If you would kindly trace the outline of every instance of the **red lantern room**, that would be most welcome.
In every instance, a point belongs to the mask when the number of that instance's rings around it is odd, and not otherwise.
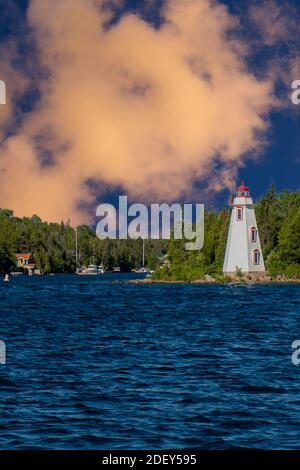
[[[244,180],[243,181],[242,179],[241,184],[236,190],[236,197],[251,197],[250,190],[250,188],[246,186]]]

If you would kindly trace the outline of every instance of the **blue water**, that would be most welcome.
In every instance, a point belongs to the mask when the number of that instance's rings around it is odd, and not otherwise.
[[[59,275],[51,277],[16,277],[8,284],[0,283],[0,339],[7,343],[7,365],[0,365],[0,449],[152,449],[173,448],[224,449],[240,448],[295,449],[300,447],[300,368],[291,363],[291,343],[300,337],[300,285],[229,286],[215,285],[138,285],[125,283],[126,275],[107,275],[96,277],[66,276]]]

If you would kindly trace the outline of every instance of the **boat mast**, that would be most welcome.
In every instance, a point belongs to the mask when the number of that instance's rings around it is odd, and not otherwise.
[[[142,266],[144,269],[145,261],[145,241],[146,240],[142,239],[142,243],[143,241],[142,246]]]
[[[78,228],[76,225],[75,232],[76,250],[75,248],[76,253],[75,255],[76,257],[76,270],[78,267]]]

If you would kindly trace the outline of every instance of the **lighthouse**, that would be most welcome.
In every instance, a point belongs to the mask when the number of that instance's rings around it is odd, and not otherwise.
[[[264,263],[257,226],[253,201],[251,196],[249,187],[245,186],[244,180],[236,190],[236,194],[232,202],[232,209],[230,225],[223,268],[223,273],[235,273],[239,268],[243,273],[261,272],[265,271]]]

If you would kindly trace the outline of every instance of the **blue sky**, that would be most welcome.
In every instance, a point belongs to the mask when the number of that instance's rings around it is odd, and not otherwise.
[[[239,170],[238,177],[244,179],[253,190],[254,197],[258,197],[267,190],[271,182],[274,182],[278,190],[299,188],[300,160],[300,130],[299,123],[300,113],[296,106],[290,105],[290,90],[289,85],[293,80],[300,79],[300,76],[290,75],[285,83],[279,79],[277,84],[278,94],[287,105],[271,113],[269,117],[270,121],[270,126],[267,137],[267,144],[259,158],[254,158],[250,154],[243,167]],[[34,59],[35,55],[34,46],[29,39],[30,35],[26,19],[27,0],[0,0],[0,41],[3,45],[8,40],[15,39],[19,49],[22,53],[13,65],[17,69],[26,70],[27,75],[34,74],[34,69],[40,66]],[[259,39],[254,37],[256,33],[249,28],[245,4],[249,6],[249,2],[233,0],[223,0],[222,3],[226,4],[233,15],[237,15],[241,22],[241,28],[235,34],[249,38],[249,42],[253,41],[253,50],[249,56],[248,68],[258,76],[272,58],[276,56],[284,64],[285,55],[290,58],[291,56],[300,57],[299,41],[298,37],[280,40],[271,46],[260,46]],[[158,27],[160,22],[160,8],[163,4],[163,0],[158,0],[154,2],[133,0],[126,0],[124,5],[116,10],[114,22],[128,11],[135,12]],[[16,114],[15,121],[12,125],[13,130],[24,112],[29,112],[38,104],[39,92],[33,85],[20,100],[19,105],[20,116]],[[285,2],[280,2],[282,7],[286,6],[287,15],[291,13],[288,8],[293,7],[300,14],[300,1],[290,0]],[[106,199],[114,201],[121,190],[112,186],[107,191]],[[228,203],[228,192],[224,191],[217,197],[217,204],[220,208]],[[254,1],[251,3],[259,5],[261,2]]]
[[[300,187],[300,112],[294,108],[274,113],[270,116],[271,124],[271,129],[270,133],[269,144],[266,148],[264,153],[258,160],[254,162],[250,160],[245,168],[241,169],[240,176],[248,181],[254,189],[254,194],[259,195],[266,191],[267,187],[270,182],[274,182],[278,190],[289,189],[296,189]],[[222,2],[229,6],[234,13],[242,13],[245,2],[234,0],[225,0]],[[300,13],[300,2],[297,0],[290,0],[282,4],[293,5]],[[282,91],[287,101],[290,99],[290,89],[284,87]],[[299,41],[299,37],[295,39],[297,50],[300,57]],[[254,65],[259,64],[259,57],[254,58]],[[290,82],[300,77],[291,75]],[[272,55],[272,49],[268,53]]]

